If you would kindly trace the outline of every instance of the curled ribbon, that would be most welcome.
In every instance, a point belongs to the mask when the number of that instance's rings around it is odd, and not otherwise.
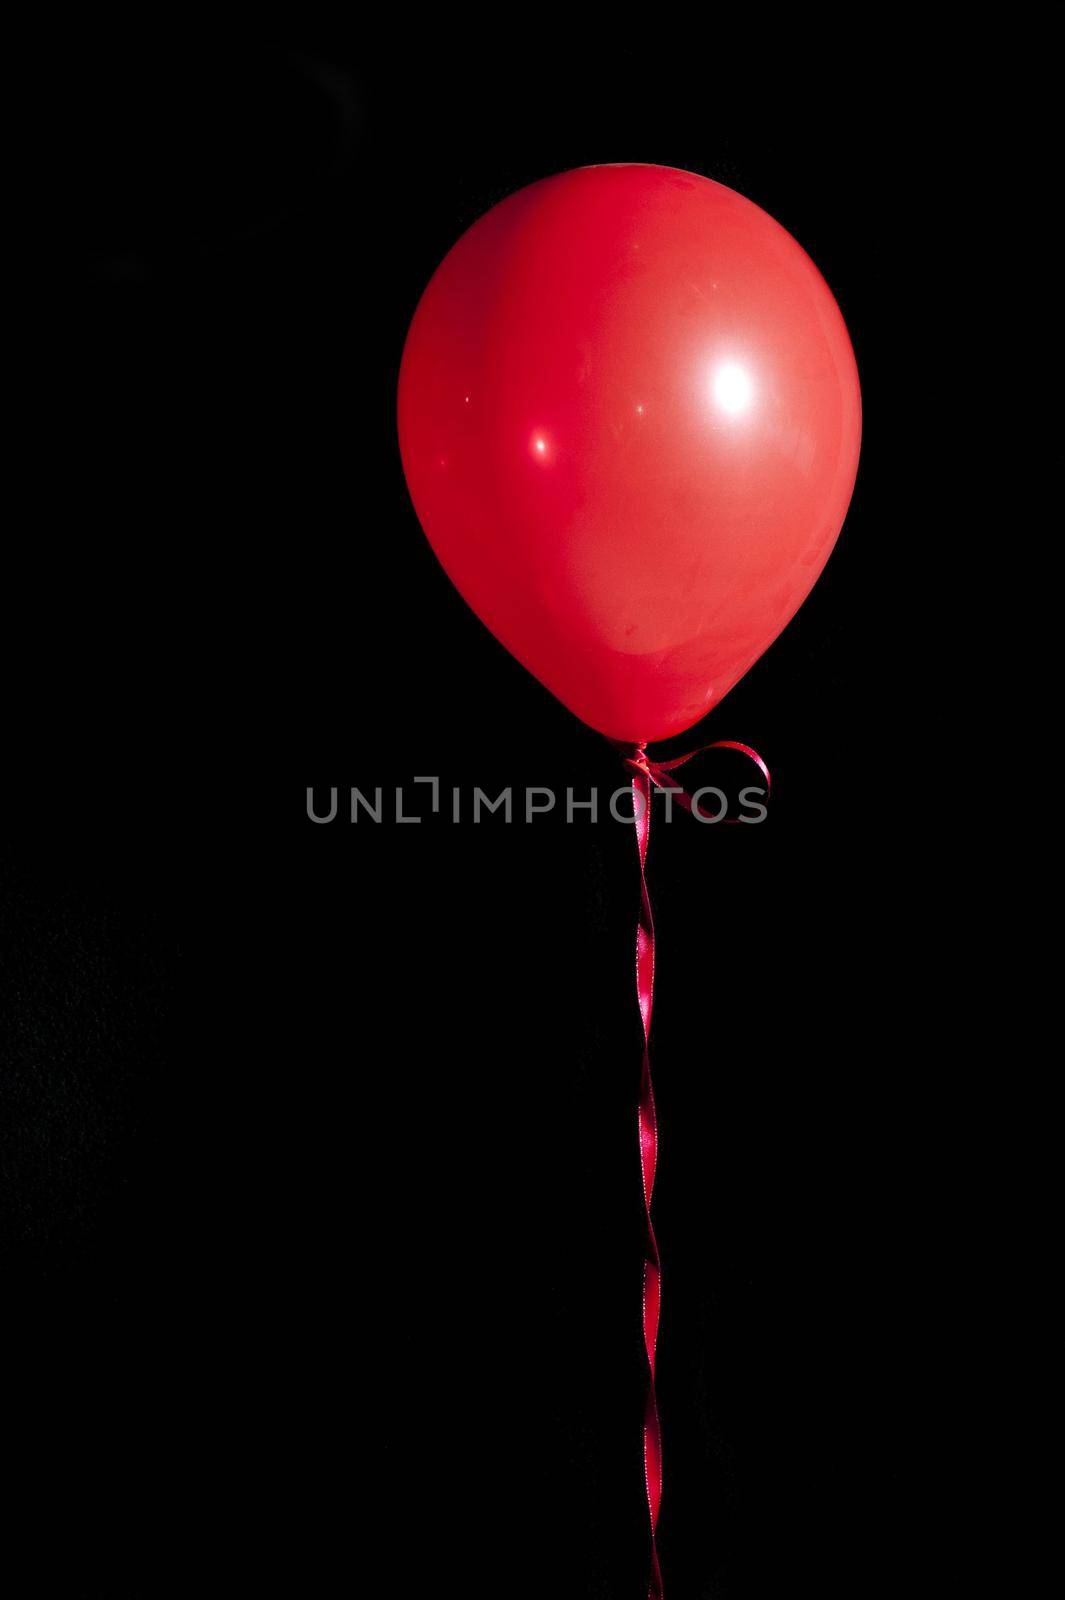
[[[646,1243],[642,1298],[644,1338],[649,1368],[649,1381],[644,1420],[644,1466],[651,1531],[651,1564],[649,1600],[663,1600],[663,1586],[656,1538],[662,1494],[662,1458],[661,1431],[656,1392],[656,1355],[661,1303],[661,1261],[651,1214],[658,1153],[657,1121],[649,1052],[654,983],[654,925],[646,875],[652,785],[675,796],[684,809],[698,813],[691,796],[670,781],[668,775],[699,755],[716,748],[739,751],[755,763],[765,778],[767,796],[772,785],[766,762],[749,746],[732,741],[718,741],[662,763],[649,760],[644,744],[617,746],[632,777],[634,819],[640,869],[641,899],[636,945],[636,983],[644,1040],[638,1116],[640,1151],[646,1219]]]

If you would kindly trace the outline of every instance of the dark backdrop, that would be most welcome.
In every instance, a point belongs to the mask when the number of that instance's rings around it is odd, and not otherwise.
[[[13,1386],[29,1420],[23,1487],[47,1526],[35,1558],[72,1563],[71,1594],[129,1596],[196,1590],[642,1596],[646,1579],[639,1296],[642,1226],[634,1120],[640,1054],[631,961],[637,886],[631,832],[617,825],[310,824],[305,786],[385,788],[427,773],[461,785],[616,786],[616,758],[500,649],[453,592],[421,535],[404,490],[394,435],[394,388],[406,325],[434,265],[468,224],[513,188],[570,165],[635,158],[692,168],[735,186],[774,214],[809,249],[841,303],[862,374],[867,425],[858,488],[837,552],[799,617],[696,736],[742,738],[766,754],[778,788],[759,829],[659,828],[650,865],[660,933],[655,1054],[662,1138],[657,1224],[666,1264],[660,1391],[667,1458],[661,1549],[671,1598],[931,1594],[934,1574],[916,1555],[936,1514],[942,1350],[934,1309],[950,1279],[951,1211],[935,1175],[952,1075],[919,1017],[938,906],[912,827],[922,775],[899,730],[900,705],[935,725],[936,691],[899,680],[918,615],[895,554],[913,502],[904,474],[934,396],[907,350],[908,254],[885,208],[922,233],[941,164],[921,67],[885,60],[873,87],[789,41],[690,43],[560,44],[561,20],[528,13],[502,38],[414,44],[357,35],[98,40],[79,62],[66,118],[36,377],[25,399],[34,494],[21,515],[5,603],[12,705],[3,848],[3,930],[10,1023],[5,1087]]]

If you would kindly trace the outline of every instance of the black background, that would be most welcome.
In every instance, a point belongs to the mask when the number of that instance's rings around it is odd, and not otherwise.
[[[937,824],[923,813],[921,758],[907,753],[899,705],[937,726],[936,688],[899,681],[921,618],[898,559],[932,394],[914,379],[904,236],[924,236],[946,161],[917,56],[859,84],[820,52],[764,43],[560,44],[558,21],[526,13],[505,38],[440,44],[350,35],[96,40],[69,95],[36,388],[26,395],[35,483],[4,604],[13,703],[2,866],[10,1031],[5,1096],[14,1387],[29,1420],[23,1487],[48,1524],[36,1559],[70,1561],[72,1595],[151,1595],[198,1588],[633,1597],[645,1594],[647,1537],[640,1451],[644,1367],[638,1318],[642,1225],[634,1118],[640,1053],[631,961],[637,886],[631,831],[612,822],[351,827],[342,794],[438,773],[444,785],[616,787],[617,758],[512,661],[465,608],[436,564],[405,495],[394,435],[394,389],[405,330],[421,290],[447,247],[488,206],[520,185],[572,165],[632,158],[692,168],[737,187],[788,226],[823,270],[851,329],[865,394],[865,444],[855,499],[836,554],[799,617],[692,740],[738,737],[763,751],[776,779],[770,820],[754,829],[658,828],[650,868],[660,936],[654,1058],[663,1142],[656,1219],[666,1264],[660,1388],[667,1464],[660,1548],[671,1598],[938,1593],[942,1569],[918,1556],[938,1518],[948,1340],[936,1319],[957,1263],[957,1212],[941,1163],[956,1071],[924,1009],[938,931]],[[342,787],[341,820],[315,828],[305,814],[306,785]],[[724,756],[702,781],[746,782]]]

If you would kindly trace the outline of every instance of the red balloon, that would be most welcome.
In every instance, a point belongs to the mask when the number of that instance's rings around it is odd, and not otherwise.
[[[681,170],[636,164],[581,168],[535,183],[499,203],[468,230],[437,269],[416,310],[403,355],[397,404],[402,461],[416,512],[445,570],[475,612],[522,663],[583,721],[617,741],[649,742],[684,731],[715,706],[785,627],[819,576],[839,533],[852,492],[860,444],[860,391],[849,335],[830,290],[803,249],[766,212],[726,186]]]

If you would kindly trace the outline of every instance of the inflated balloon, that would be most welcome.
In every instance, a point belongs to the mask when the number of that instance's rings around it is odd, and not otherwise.
[[[728,187],[687,172],[648,164],[581,168],[533,184],[496,205],[457,242],[429,282],[408,332],[399,385],[399,434],[404,470],[419,519],[446,571],[478,616],[519,660],[580,718],[610,738],[639,744],[682,732],[711,710],[780,633],[815,583],[838,536],[854,484],[860,441],[860,389],[847,330],[831,293],[806,253],[768,214]]]

